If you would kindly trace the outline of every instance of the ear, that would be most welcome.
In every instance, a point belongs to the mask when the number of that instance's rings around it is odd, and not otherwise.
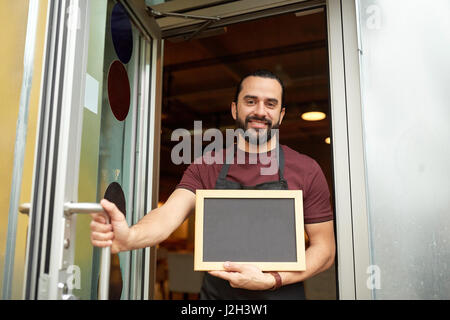
[[[279,125],[281,125],[283,119],[285,114],[285,107],[282,107],[281,110],[280,114]]]
[[[237,106],[235,102],[232,102],[231,105],[231,113],[234,120],[238,119],[237,118]]]

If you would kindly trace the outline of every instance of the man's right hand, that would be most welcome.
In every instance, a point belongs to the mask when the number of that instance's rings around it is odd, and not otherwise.
[[[100,213],[95,213],[91,214],[92,220],[90,225],[91,231],[91,242],[94,246],[103,248],[104,247],[111,247],[111,253],[117,253],[121,251],[125,251],[130,250],[128,245],[130,242],[131,230],[127,223],[124,214],[117,208],[115,204],[103,198],[100,203],[110,218],[110,224],[106,224],[106,220],[104,214]]]

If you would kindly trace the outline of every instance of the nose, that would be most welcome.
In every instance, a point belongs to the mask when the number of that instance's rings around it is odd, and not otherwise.
[[[266,109],[264,103],[264,101],[259,101],[256,105],[254,112],[254,115],[260,117],[266,117],[267,113],[266,114]]]

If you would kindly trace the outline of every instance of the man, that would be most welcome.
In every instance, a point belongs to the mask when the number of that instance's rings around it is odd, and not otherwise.
[[[231,105],[231,112],[238,128],[246,130],[245,136],[239,135],[236,148],[245,152],[246,159],[255,153],[259,155],[266,152],[272,155],[279,154],[279,170],[270,175],[261,174],[261,169],[268,165],[262,163],[252,164],[227,163],[223,164],[191,164],[185,172],[181,181],[163,206],[153,210],[131,228],[127,224],[124,216],[113,203],[102,199],[101,204],[110,217],[111,225],[105,225],[105,219],[99,214],[92,214],[91,233],[91,244],[100,247],[110,246],[113,253],[153,246],[165,240],[195,210],[195,189],[250,189],[281,190],[286,189],[303,190],[305,231],[309,239],[309,245],[306,251],[306,271],[296,272],[263,272],[254,266],[229,262],[224,263],[224,271],[211,271],[205,275],[201,293],[201,299],[305,299],[303,281],[329,268],[334,263],[335,247],[332,210],[330,206],[328,186],[319,165],[312,159],[285,146],[279,146],[271,131],[281,125],[285,112],[283,105],[284,88],[280,79],[269,71],[259,70],[244,77],[238,86],[235,100]]]

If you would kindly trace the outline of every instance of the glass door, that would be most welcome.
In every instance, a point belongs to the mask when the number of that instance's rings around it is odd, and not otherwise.
[[[149,291],[141,283],[149,283],[151,249],[110,255],[108,249],[95,248],[90,244],[89,212],[102,211],[99,201],[104,198],[114,202],[125,215],[129,225],[136,223],[158,201],[153,199],[152,171],[145,164],[156,157],[154,150],[155,124],[158,118],[155,80],[157,61],[153,57],[155,49],[161,47],[157,32],[139,19],[144,9],[130,1],[53,1],[49,8],[46,50],[36,157],[35,162],[33,196],[31,204],[25,282],[25,299],[146,299]]]
[[[367,194],[367,233],[370,240],[370,265],[367,272],[371,274],[366,285],[373,299],[430,299],[437,300],[450,298],[450,278],[449,274],[450,246],[450,171],[448,165],[450,161],[450,129],[448,123],[450,112],[448,105],[450,94],[448,88],[450,69],[449,57],[450,53],[450,25],[447,17],[450,7],[449,1],[434,1],[432,6],[423,1],[375,1],[359,0],[357,4],[359,40],[363,49],[360,60],[361,88],[361,128],[364,139],[363,160],[365,183],[361,189]]]
[[[125,215],[131,225],[133,210],[133,191],[135,159],[135,147],[138,104],[137,96],[139,84],[138,70],[140,62],[140,39],[139,32],[133,25],[122,5],[113,1],[99,1],[90,3],[89,44],[88,48],[87,71],[85,75],[85,92],[78,189],[78,202],[99,202],[103,197],[113,202]],[[82,215],[76,217],[76,225],[74,270],[80,270],[79,286],[74,286],[74,295],[84,299],[96,299],[99,276],[100,249],[90,246],[89,228],[90,216]],[[128,298],[128,292],[130,253],[121,253],[117,255],[111,255],[111,279],[109,289],[109,299]]]

